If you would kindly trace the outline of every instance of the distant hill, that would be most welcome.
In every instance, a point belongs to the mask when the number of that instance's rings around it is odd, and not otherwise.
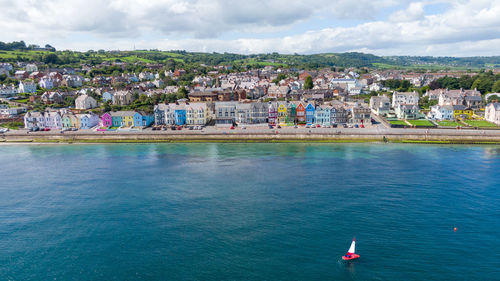
[[[133,51],[106,51],[102,50],[82,52],[70,51],[57,51],[52,46],[46,45],[44,49],[34,45],[26,46],[24,41],[8,43],[0,42],[0,62],[15,62],[19,61],[34,62],[38,61],[53,65],[59,65],[76,66],[84,63],[92,65],[99,64],[106,61],[149,64],[160,63],[170,66],[205,64],[209,66],[220,65],[230,65],[236,68],[244,69],[248,67],[262,67],[266,65],[271,65],[301,69],[329,67],[362,67],[396,69],[427,69],[431,70],[450,69],[475,69],[500,68],[500,56],[484,57],[437,57],[415,56],[379,56],[355,52],[341,53],[332,53],[305,55],[289,55],[276,53],[245,55],[226,53],[208,53],[177,51],[143,50]]]

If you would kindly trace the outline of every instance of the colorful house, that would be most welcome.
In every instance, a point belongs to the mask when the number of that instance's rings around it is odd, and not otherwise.
[[[78,117],[79,123],[79,128],[82,129],[90,129],[98,125],[99,123],[99,117],[95,114],[91,114],[93,113],[89,114],[77,114],[76,116]]]
[[[331,108],[327,106],[317,106],[315,112],[315,123],[321,125],[331,125]]]
[[[101,117],[101,126],[104,127],[112,127],[113,125],[112,121],[112,117],[110,113],[104,113]]]
[[[278,105],[277,112],[277,120],[278,124],[283,125],[285,125],[287,120],[287,108],[285,104],[286,103],[281,103]]]
[[[305,107],[303,103],[299,103],[297,106],[296,110],[297,122],[300,123],[304,123],[306,122]]]
[[[154,122],[154,116],[153,114],[149,114],[144,112],[141,112],[142,120],[142,126],[147,127],[153,124]]]
[[[470,109],[463,105],[453,105],[453,115],[454,119],[471,119],[473,114],[473,110]]]
[[[72,113],[70,112],[63,114],[62,119],[62,127],[65,128],[78,128],[80,127],[78,118]]]
[[[186,118],[187,120],[186,113],[186,109],[184,108],[180,109],[176,109],[175,112],[175,124],[180,126],[181,125],[185,125],[186,123]]]
[[[290,103],[287,109],[287,118],[286,122],[290,124],[296,123],[297,111],[296,113],[297,106],[294,102]]]
[[[131,111],[119,111],[117,112],[111,112],[112,126],[115,127],[130,127],[134,126],[134,114],[137,112]]]
[[[277,109],[276,104],[270,103],[269,102],[268,113],[268,123],[271,125],[276,125],[277,119]]]
[[[311,124],[315,123],[315,108],[310,102],[305,109],[305,118],[306,124]]]
[[[143,117],[141,113],[137,112],[136,111],[133,115],[133,126],[136,127],[142,127],[143,125]]]

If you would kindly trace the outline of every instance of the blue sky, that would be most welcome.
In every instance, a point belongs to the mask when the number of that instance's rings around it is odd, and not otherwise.
[[[380,55],[412,55],[455,56],[500,55],[497,47],[500,41],[500,0],[457,0],[400,1],[392,0],[312,0],[306,1],[284,0],[265,0],[245,1],[219,0],[110,0],[105,2],[100,0],[0,0],[0,41],[22,40],[41,45],[48,43],[59,49],[86,50],[90,49],[123,50],[140,49],[159,49],[164,50],[181,49],[191,51],[251,53],[263,53],[272,52],[309,54],[314,53],[358,51]]]

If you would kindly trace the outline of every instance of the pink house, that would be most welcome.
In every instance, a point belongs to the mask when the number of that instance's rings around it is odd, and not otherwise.
[[[112,127],[112,116],[108,113],[106,113],[101,116],[101,123],[102,127]]]

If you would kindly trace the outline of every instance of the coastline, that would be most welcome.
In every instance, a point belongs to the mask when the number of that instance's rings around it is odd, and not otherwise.
[[[103,133],[90,131],[84,132],[59,133],[54,131],[50,132],[27,133],[26,131],[13,131],[0,135],[0,144],[17,143],[140,143],[269,143],[388,143],[452,144],[500,144],[500,131],[466,130],[435,130],[413,129],[385,129],[381,130],[357,129],[345,129],[343,130],[317,130],[310,132],[296,132],[288,130],[278,131],[274,130],[266,131],[217,131],[209,132],[197,131],[163,132],[148,131]]]

